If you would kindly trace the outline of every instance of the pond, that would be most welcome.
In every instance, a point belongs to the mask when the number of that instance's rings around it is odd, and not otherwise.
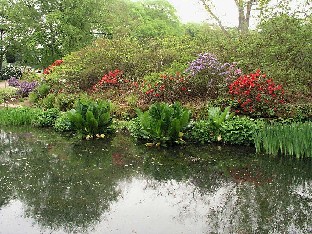
[[[8,234],[65,233],[158,233],[167,234],[184,233],[312,233],[312,159],[301,160],[284,157],[273,158],[266,155],[256,154],[253,148],[243,147],[228,147],[220,145],[196,146],[181,146],[168,149],[158,148],[151,148],[135,143],[127,134],[120,132],[110,139],[89,141],[78,141],[47,130],[39,130],[31,128],[2,128],[0,138],[0,233]]]

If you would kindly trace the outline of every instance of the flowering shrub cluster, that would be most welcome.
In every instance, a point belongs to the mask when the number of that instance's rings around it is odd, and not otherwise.
[[[208,53],[203,53],[198,55],[197,59],[196,59],[190,63],[189,67],[187,68],[185,72],[190,74],[191,76],[195,76],[203,72],[208,73],[214,76],[218,76],[224,78],[226,82],[228,82],[233,81],[234,77],[236,79],[240,74],[241,76],[241,70],[238,68],[236,63],[231,63],[233,64],[227,63],[221,63],[214,54]]]
[[[144,92],[144,98],[146,102],[162,101],[173,102],[180,99],[189,94],[190,91],[189,88],[188,80],[179,73],[175,73],[177,74],[172,76],[168,75],[161,75],[161,80],[157,83],[152,86],[148,84],[148,90]]]
[[[261,115],[274,115],[276,111],[280,109],[281,105],[285,103],[284,98],[284,90],[282,85],[278,85],[274,83],[272,79],[267,79],[265,74],[261,74],[260,69],[255,72],[248,75],[244,75],[239,77],[239,78],[229,85],[229,93],[232,97],[238,103],[239,107],[235,112],[239,112],[241,111],[245,113]]]
[[[231,63],[221,63],[214,54],[208,53],[203,53],[198,55],[196,59],[190,63],[189,67],[185,71],[189,78],[192,84],[191,89],[194,94],[203,94],[208,95],[212,97],[217,95],[218,90],[224,88],[238,77],[241,75],[241,70],[237,68],[237,64],[235,63],[229,64]]]
[[[119,87],[123,84],[125,83],[129,83],[129,80],[123,79],[123,75],[122,77],[123,72],[120,70],[117,69],[113,71],[110,71],[101,78],[101,80],[94,85],[92,87],[92,91],[95,92],[96,92],[104,88],[110,87],[113,86]]]
[[[14,77],[13,77],[8,80],[9,87],[10,86],[18,88],[17,93],[19,95],[23,97],[27,97],[29,94],[31,92],[38,86],[38,82],[36,81],[29,82],[25,81],[21,81],[17,79]]]
[[[49,66],[45,69],[44,68],[44,72],[42,73],[46,74],[50,74],[53,70],[55,66],[60,66],[63,62],[63,60],[57,60],[55,61]]]

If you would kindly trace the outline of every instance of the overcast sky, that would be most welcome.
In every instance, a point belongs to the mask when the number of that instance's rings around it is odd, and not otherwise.
[[[176,8],[177,14],[180,18],[183,23],[192,22],[200,23],[203,22],[215,22],[210,19],[208,14],[204,8],[199,2],[199,0],[166,0],[169,2]],[[237,8],[235,4],[234,0],[212,0],[215,6],[214,13],[221,19],[223,26],[233,27],[238,26],[238,15]],[[298,6],[306,0],[292,0],[292,9],[299,9]],[[251,18],[251,27],[253,28],[257,25],[256,18]],[[271,0],[271,4],[274,5],[277,1],[281,2],[283,0]],[[304,8],[308,11],[311,11],[311,8],[308,9]],[[138,0],[131,0],[134,1],[140,1]],[[312,4],[311,2],[310,8]]]
[[[207,22],[209,19],[208,13],[206,12],[204,8],[199,2],[199,0],[168,0],[176,9],[178,15],[183,23],[190,22]],[[237,8],[235,4],[234,0],[212,0],[215,6],[215,12],[222,21],[223,25],[232,27],[234,26],[238,26],[238,15]],[[306,0],[293,0],[291,5],[293,10],[297,10],[301,7],[298,7]],[[251,19],[251,27],[255,27],[257,23],[257,17]],[[277,2],[281,2],[281,0],[271,0],[271,5],[274,6]],[[306,12],[311,11],[312,2],[309,7],[305,8],[300,8],[306,10]]]
[[[200,22],[207,21],[208,19],[208,15],[204,8],[203,7],[199,2],[198,0],[167,0],[173,5],[174,5],[180,18],[182,22]],[[215,1],[215,4],[218,15],[221,18],[225,25],[229,26],[233,26],[237,25],[237,12],[235,4],[233,0],[223,0],[219,1]]]

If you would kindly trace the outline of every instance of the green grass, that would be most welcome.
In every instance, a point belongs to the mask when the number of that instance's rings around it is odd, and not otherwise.
[[[263,151],[267,153],[272,155],[276,155],[280,154],[285,155],[295,156],[299,158],[302,157],[312,157],[312,122],[307,122],[303,123],[281,124],[267,125],[260,131],[255,135],[255,144],[257,152]]]
[[[19,108],[6,108],[0,109],[0,125],[13,126],[31,125],[32,124],[32,120],[37,116],[40,111],[40,109],[31,108],[25,107],[21,107]]]

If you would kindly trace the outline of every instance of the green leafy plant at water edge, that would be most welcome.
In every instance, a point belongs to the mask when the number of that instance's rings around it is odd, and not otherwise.
[[[56,118],[55,123],[53,127],[56,131],[61,132],[65,132],[72,131],[73,129],[73,127],[69,118],[69,112],[61,112],[57,119]]]
[[[34,118],[36,116],[41,112],[41,110],[36,108],[20,107],[22,108],[6,108],[0,109],[0,125],[14,126],[31,125]]]
[[[183,132],[189,123],[191,114],[189,110],[183,107],[180,103],[177,102],[171,105],[164,103],[156,103],[150,106],[149,110],[145,112],[140,111],[142,110],[137,110],[138,119],[133,124],[137,123],[136,127],[130,127],[130,132],[137,138],[146,140],[155,143],[159,143],[163,145],[175,143],[179,143],[183,142],[182,138]],[[135,134],[133,130],[136,130]]]
[[[215,141],[215,137],[214,133],[215,129],[211,122],[206,120],[199,120],[191,123],[189,128],[185,135],[188,141],[204,144],[205,143],[210,143],[214,141]]]
[[[223,123],[233,118],[234,114],[230,112],[230,107],[227,107],[222,111],[220,107],[209,107],[208,111],[208,117],[204,120],[200,120],[193,123],[191,125],[188,132],[187,133],[187,138],[191,141],[201,143],[208,143],[216,141],[221,141],[222,138],[220,134],[220,131]]]
[[[31,124],[37,127],[53,127],[54,124],[60,113],[60,111],[59,110],[55,108],[50,108],[52,109],[43,110],[36,115],[33,119]]]
[[[276,155],[280,154],[293,156],[300,157],[312,157],[312,122],[306,122],[304,123],[280,124],[267,125],[260,131],[255,135],[255,144],[257,152],[263,151],[269,154]]]
[[[226,107],[223,112],[220,107],[210,107],[208,110],[208,119],[212,124],[215,128],[217,130],[219,130],[222,124],[223,123],[228,120],[232,118],[233,118],[234,115],[235,114],[230,112],[230,107]]]
[[[235,117],[221,124],[220,134],[223,142],[231,144],[246,145],[250,145],[254,144],[254,135],[264,126],[264,122],[260,120],[255,120],[251,118],[247,117],[243,117],[235,116]]]
[[[112,119],[110,114],[111,112],[111,106],[110,102],[106,101],[79,100],[76,104],[74,109],[69,112],[69,119],[75,131],[84,136],[93,138],[97,136],[103,136],[103,134],[112,131]]]

